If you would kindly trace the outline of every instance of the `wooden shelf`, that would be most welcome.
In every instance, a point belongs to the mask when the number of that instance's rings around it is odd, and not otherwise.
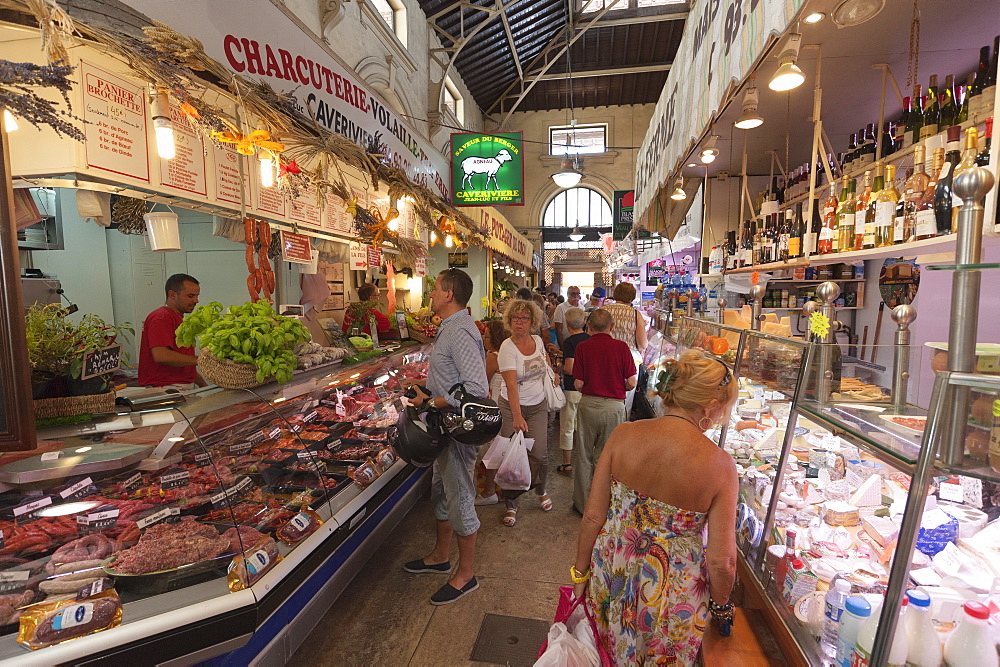
[[[762,308],[762,311],[796,311],[801,310],[801,307],[796,307],[792,308]],[[864,308],[857,306],[853,307],[846,307],[834,306],[835,310],[839,311],[842,310],[859,310]]]
[[[836,282],[865,282],[866,278],[853,278],[849,279],[839,278],[834,278],[814,280],[800,280],[779,278],[768,280],[769,285],[774,283],[797,284],[816,284],[829,281]]]

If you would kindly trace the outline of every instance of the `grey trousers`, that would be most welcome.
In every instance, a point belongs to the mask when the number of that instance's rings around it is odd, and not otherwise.
[[[534,439],[534,445],[528,452],[528,456],[532,474],[532,485],[537,494],[541,495],[545,493],[548,468],[548,445],[547,438],[548,416],[547,403],[543,400],[540,404],[529,406],[521,405],[521,413],[528,426],[528,432],[523,435],[528,438]],[[501,397],[498,402],[501,411],[502,421],[500,435],[504,437],[510,437],[514,434],[512,413],[508,401]],[[505,492],[504,497],[509,507],[517,507],[517,497],[523,492]]]
[[[608,438],[616,427],[626,420],[624,401],[605,397],[583,395],[579,404],[577,416],[577,435],[579,439],[574,467],[573,505],[579,512],[583,513],[590,490],[595,468]]]

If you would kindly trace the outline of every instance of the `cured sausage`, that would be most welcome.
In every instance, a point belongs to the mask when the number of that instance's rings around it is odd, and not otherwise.
[[[79,561],[102,559],[110,556],[114,548],[114,543],[106,537],[100,534],[96,534],[83,537],[68,543],[56,550],[52,556],[51,561],[57,563],[69,563]]]
[[[111,626],[121,606],[118,597],[108,597],[80,603],[62,606],[46,615],[35,629],[30,645],[35,646],[45,646],[85,635]]]
[[[248,245],[252,246],[257,242],[255,221],[251,218],[247,217],[244,221],[245,235],[245,240]]]
[[[246,247],[245,255],[247,267],[250,272],[253,272],[256,268],[254,257],[254,248],[252,243],[248,243]]]
[[[250,300],[255,303],[259,298],[258,291],[255,286],[256,283],[255,278],[255,274],[251,273],[247,279],[247,283],[248,289],[250,296]]]

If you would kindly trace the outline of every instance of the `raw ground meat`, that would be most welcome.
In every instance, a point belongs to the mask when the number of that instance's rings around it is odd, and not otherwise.
[[[230,539],[219,534],[215,528],[192,521],[182,521],[175,524],[157,524],[146,530],[135,547],[120,552],[112,567],[115,571],[130,574],[141,574],[175,568],[213,558],[230,549]]]

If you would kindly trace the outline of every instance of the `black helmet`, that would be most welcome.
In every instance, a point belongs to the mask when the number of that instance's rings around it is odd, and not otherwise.
[[[480,445],[488,443],[498,435],[501,427],[501,414],[496,402],[488,398],[479,398],[468,394],[462,384],[457,384],[449,390],[461,403],[457,410],[447,410],[440,413],[443,430],[457,442],[468,445]]]
[[[434,410],[429,410],[424,413],[426,420],[422,419],[420,412],[412,406],[408,406],[400,412],[397,424],[397,443],[395,448],[399,456],[405,461],[417,467],[426,467],[431,465],[437,457],[451,441],[450,437],[443,432],[440,421],[441,414]]]

